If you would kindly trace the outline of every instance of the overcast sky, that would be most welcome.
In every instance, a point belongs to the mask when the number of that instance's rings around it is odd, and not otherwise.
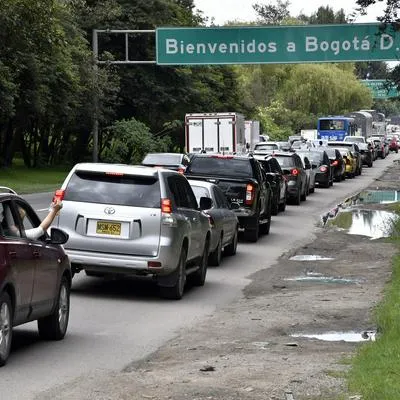
[[[268,4],[277,4],[273,1],[251,0],[194,0],[196,8],[202,10],[205,16],[211,17],[215,17],[215,25],[221,25],[230,20],[253,21],[258,18],[252,7],[253,3]],[[309,15],[316,11],[321,6],[330,5],[334,11],[338,11],[342,7],[345,11],[346,15],[350,14],[355,7],[355,0],[338,0],[327,2],[320,0],[291,0],[290,12],[292,16],[296,16],[301,13]],[[380,2],[369,9],[368,15],[358,18],[356,22],[375,22],[377,16],[383,15],[384,3]]]

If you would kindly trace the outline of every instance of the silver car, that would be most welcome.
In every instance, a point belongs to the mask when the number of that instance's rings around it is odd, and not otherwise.
[[[171,170],[148,167],[99,163],[85,163],[75,165],[56,194],[64,203],[56,225],[69,234],[69,240],[64,247],[75,273],[83,270],[90,276],[118,275],[123,276],[147,276],[155,279],[164,297],[178,299],[182,297],[187,275],[191,274],[195,285],[204,285],[206,275],[211,235],[211,227],[208,217],[202,210],[211,208],[212,201],[208,198],[200,198],[200,207],[186,178],[181,174]]]
[[[231,208],[223,191],[216,185],[209,182],[198,180],[188,180],[198,201],[202,197],[207,197],[212,199],[212,208],[206,211],[209,216],[210,222],[212,227],[211,234],[209,264],[215,266],[221,265],[222,251],[225,256],[235,255],[238,239],[238,228],[239,224],[238,219],[235,213]]]

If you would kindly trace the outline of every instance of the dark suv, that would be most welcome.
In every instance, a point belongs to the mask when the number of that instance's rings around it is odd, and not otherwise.
[[[295,153],[285,152],[275,153],[274,156],[276,158],[280,165],[288,183],[288,198],[293,201],[294,205],[300,205],[300,202],[306,200],[307,195],[308,191],[307,182],[307,175],[301,159],[299,155]]]
[[[244,229],[245,238],[250,241],[256,242],[259,236],[259,232],[268,234],[270,229],[271,215],[271,207],[273,194],[265,172],[259,162],[252,155],[246,156],[212,154],[194,154],[191,159],[191,162],[186,170],[185,175],[190,179],[196,179],[205,180],[216,184],[222,189],[230,204],[235,203],[234,209],[239,221],[240,227]]]
[[[40,220],[36,213],[26,201],[7,188],[8,193],[0,193],[0,253],[2,262],[0,264],[0,366],[4,365],[10,353],[13,327],[35,320],[38,321],[39,334],[43,339],[59,340],[63,338],[67,330],[69,315],[71,276],[70,264],[62,246],[68,239],[67,234],[56,228],[51,228],[51,235],[45,234],[37,240],[28,239],[25,232],[40,225]]]

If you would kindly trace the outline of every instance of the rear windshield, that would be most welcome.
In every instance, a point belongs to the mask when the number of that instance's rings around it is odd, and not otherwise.
[[[148,154],[144,159],[141,164],[152,165],[176,165],[181,163],[181,156],[178,154]]]
[[[160,208],[160,185],[158,179],[153,177],[148,177],[125,175],[121,176],[85,171],[77,171],[72,176],[66,189],[64,199],[70,201],[120,205],[151,208]]]
[[[326,148],[325,150],[329,157],[331,158],[333,158],[331,157],[336,158],[336,152],[334,148]]]
[[[240,159],[217,157],[197,157],[191,160],[191,163],[186,171],[190,174],[197,175],[208,175],[212,176],[216,175],[220,176],[233,177],[246,178],[253,177],[253,172],[249,159]]]
[[[347,137],[346,136],[345,141],[349,142],[364,143],[365,143],[365,141],[364,137]]]
[[[289,156],[288,157],[284,156],[276,156],[275,158],[279,163],[282,168],[288,167],[292,167],[295,166],[295,163],[293,158]]]
[[[274,150],[278,150],[279,148],[277,144],[263,144],[259,145],[256,145],[254,151],[263,151]]]

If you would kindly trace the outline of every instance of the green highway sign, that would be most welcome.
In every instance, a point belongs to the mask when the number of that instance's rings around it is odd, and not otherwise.
[[[362,83],[370,89],[371,89],[373,98],[378,98],[383,99],[390,98],[399,97],[400,93],[397,90],[396,86],[394,85],[390,85],[390,83],[385,80],[361,80]]]
[[[249,26],[194,28],[156,28],[156,61],[158,65],[232,64],[290,63],[333,62],[387,60],[400,60],[400,31],[390,24],[385,25],[375,23],[371,24],[313,25],[291,26]]]

